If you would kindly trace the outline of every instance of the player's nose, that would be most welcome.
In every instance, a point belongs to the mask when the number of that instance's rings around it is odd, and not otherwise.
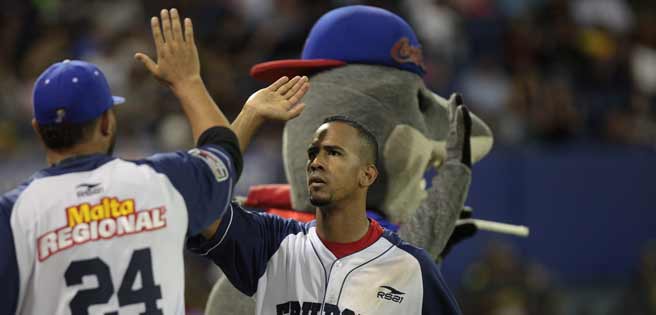
[[[325,169],[324,164],[323,157],[322,159],[322,154],[317,154],[314,158],[308,161],[308,171],[313,172],[311,171],[323,170]]]

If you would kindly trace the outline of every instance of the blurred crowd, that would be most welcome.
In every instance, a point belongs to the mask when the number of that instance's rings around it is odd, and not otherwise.
[[[541,264],[523,262],[514,248],[508,243],[500,241],[492,241],[487,246],[475,264],[469,266],[463,277],[460,291],[458,295],[464,314],[513,315],[545,315],[564,314],[563,294],[554,282],[553,277]]]
[[[332,8],[346,4],[363,3],[384,7],[404,17],[413,25],[421,40],[428,69],[426,84],[445,96],[456,90],[462,92],[468,105],[491,125],[499,144],[556,143],[579,140],[649,146],[656,146],[656,18],[656,6],[650,0],[452,0],[358,1],[258,0],[134,1],[36,0],[19,2],[4,0],[1,5],[0,36],[3,48],[0,52],[0,82],[3,92],[0,98],[0,152],[4,155],[16,152],[30,139],[31,89],[36,76],[49,64],[69,57],[97,63],[106,72],[115,93],[126,96],[129,102],[122,110],[122,137],[131,140],[136,150],[175,148],[189,139],[174,126],[185,122],[175,117],[179,113],[174,99],[132,59],[137,51],[153,52],[148,19],[164,7],[175,6],[194,20],[206,85],[231,119],[235,117],[246,97],[262,85],[248,76],[249,67],[259,62],[299,56],[306,35],[316,19]]]
[[[165,87],[158,84],[133,57],[135,52],[154,53],[148,20],[162,8],[175,6],[194,20],[204,79],[210,91],[230,119],[235,117],[247,97],[263,85],[248,76],[249,67],[259,62],[299,57],[306,36],[314,22],[324,13],[337,6],[360,3],[384,7],[406,18],[415,29],[423,45],[427,67],[426,84],[444,96],[456,91],[462,92],[468,105],[492,127],[497,145],[558,144],[579,141],[640,146],[656,148],[656,7],[651,0],[443,0],[369,1],[247,0],[143,1],[34,0],[22,2],[3,0],[0,5],[0,40],[3,44],[0,55],[0,157],[24,157],[36,147],[30,124],[32,85],[37,75],[52,62],[69,58],[82,59],[97,63],[106,72],[114,93],[127,97],[128,103],[119,110],[121,126],[119,147],[123,156],[134,157],[158,150],[168,150],[189,146],[190,137],[175,100]],[[270,125],[252,148],[258,160],[272,159],[279,164],[280,125]],[[269,169],[249,171],[243,183],[283,180],[281,172],[273,172]]]
[[[653,241],[644,245],[639,261],[626,283],[610,286],[602,282],[591,285],[566,285],[559,280],[558,275],[541,264],[523,259],[517,249],[508,241],[492,240],[487,245],[476,262],[468,267],[462,278],[457,296],[464,314],[499,315],[650,315],[656,314],[656,245]]]
[[[43,158],[30,124],[32,116],[31,91],[36,78],[50,63],[66,59],[82,59],[98,64],[106,74],[114,93],[126,97],[128,102],[119,108],[119,156],[136,158],[158,151],[186,148],[191,145],[191,134],[173,95],[148,74],[141,64],[132,59],[135,52],[143,52],[155,56],[148,19],[166,7],[177,7],[183,15],[193,19],[201,60],[203,78],[210,91],[230,120],[234,119],[248,96],[263,85],[248,76],[249,67],[259,62],[299,57],[305,38],[314,22],[324,13],[335,7],[351,4],[375,5],[397,13],[410,22],[420,38],[427,67],[426,84],[444,97],[455,91],[461,91],[467,105],[492,127],[497,146],[555,145],[579,142],[637,146],[656,150],[656,3],[652,0],[381,0],[364,1],[344,0],[321,1],[299,0],[199,0],[189,1],[153,0],[32,0],[20,1],[0,0],[0,159],[4,190],[43,165]],[[499,245],[472,267],[463,281],[460,298],[467,314],[559,314],[562,310],[562,299],[555,293],[546,271],[537,266],[520,266],[511,250]],[[246,168],[236,192],[242,194],[253,184],[285,181],[281,159],[281,125],[271,123],[261,132],[245,157]],[[637,276],[632,290],[620,299],[627,304],[617,309],[643,305],[645,310],[617,314],[656,314],[656,259],[652,251],[645,260],[646,275]],[[196,309],[202,308],[212,277],[205,282],[189,282],[190,301]],[[194,271],[208,266],[192,262],[187,266]]]
[[[580,140],[645,146],[653,148],[656,143],[656,124],[654,118],[656,102],[656,6],[652,1],[593,0],[525,0],[521,1],[507,0],[488,1],[482,0],[442,1],[404,1],[405,12],[418,31],[423,43],[431,69],[427,81],[429,85],[445,94],[453,90],[461,90],[467,103],[492,126],[497,143],[510,145],[532,143],[554,144]]]

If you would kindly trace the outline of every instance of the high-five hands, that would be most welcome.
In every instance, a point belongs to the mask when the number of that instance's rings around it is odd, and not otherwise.
[[[297,76],[289,80],[285,75],[266,88],[259,90],[250,96],[244,106],[244,110],[252,111],[259,119],[286,121],[296,117],[301,113],[304,107],[303,103],[298,103],[308,90],[310,85],[306,76],[301,77]]]
[[[168,10],[164,9],[160,13],[161,19],[155,16],[151,18],[151,27],[156,49],[157,57],[157,62],[153,61],[150,57],[143,53],[139,53],[135,54],[135,58],[143,63],[153,76],[170,87],[174,88],[181,84],[191,81],[200,79],[200,64],[197,50],[194,40],[193,26],[191,19],[187,18],[184,21],[184,30],[183,30],[177,9]]]

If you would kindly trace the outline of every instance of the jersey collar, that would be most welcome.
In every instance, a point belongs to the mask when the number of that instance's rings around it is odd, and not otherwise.
[[[388,251],[395,245],[386,238],[380,236],[377,241],[367,247],[362,249],[359,251],[338,259],[335,256],[323,243],[316,232],[316,226],[312,224],[308,232],[308,236],[311,243],[317,256],[326,269],[329,270],[333,263],[338,260],[343,263],[359,265],[374,259]]]
[[[80,172],[89,171],[97,168],[116,158],[106,154],[96,154],[84,155],[67,158],[54,165],[37,172],[33,177],[37,178],[49,176],[53,176],[76,172]]]

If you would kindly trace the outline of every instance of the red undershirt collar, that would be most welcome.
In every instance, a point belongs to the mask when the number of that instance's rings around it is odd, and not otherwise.
[[[376,242],[383,233],[383,229],[376,220],[369,219],[370,223],[367,233],[360,239],[354,242],[346,243],[340,243],[328,241],[320,237],[319,237],[322,242],[334,255],[338,259],[342,258],[349,255],[366,248]]]

